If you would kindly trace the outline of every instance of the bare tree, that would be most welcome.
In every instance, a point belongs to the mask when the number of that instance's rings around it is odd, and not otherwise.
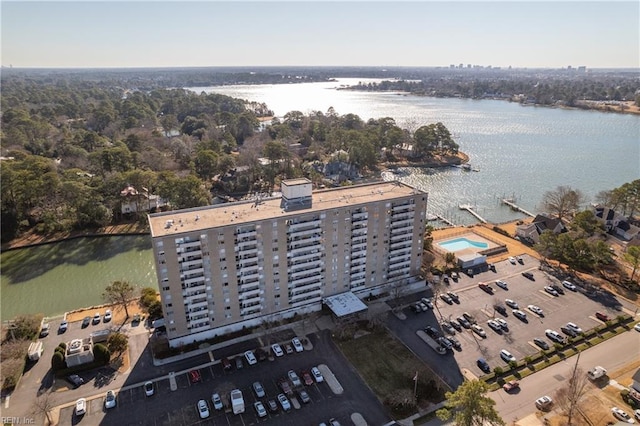
[[[580,205],[584,202],[585,197],[579,190],[566,186],[559,186],[554,190],[545,192],[542,202],[544,207],[551,213],[556,214],[557,218],[561,220],[570,213],[578,209]]]
[[[400,302],[402,298],[406,292],[406,287],[401,281],[397,281],[389,285],[389,290],[391,298],[393,305],[393,312],[396,313],[400,310],[401,306]]]
[[[578,405],[588,389],[587,386],[588,380],[583,370],[578,367],[579,353],[572,374],[567,383],[567,385],[560,388],[556,391],[555,397],[559,407],[566,412],[568,418],[567,421],[567,425],[571,426],[573,420],[574,412],[578,409]]]
[[[47,420],[47,424],[51,425],[53,422],[51,415],[51,412],[55,405],[51,399],[51,393],[45,393],[38,397],[37,397],[33,403],[32,411],[34,415],[44,415]]]

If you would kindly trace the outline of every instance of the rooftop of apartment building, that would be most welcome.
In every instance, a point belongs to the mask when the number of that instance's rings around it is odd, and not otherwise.
[[[417,189],[397,181],[381,182],[314,191],[312,194],[311,207],[303,209],[285,211],[281,204],[281,197],[231,203],[158,213],[149,215],[149,220],[152,237],[159,237],[190,232],[205,229],[269,219],[277,217],[297,216],[304,213],[327,210],[348,206],[393,199],[420,193]],[[285,182],[288,184],[300,184],[301,178]]]

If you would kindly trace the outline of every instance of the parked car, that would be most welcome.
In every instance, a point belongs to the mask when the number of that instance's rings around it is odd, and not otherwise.
[[[493,288],[489,285],[485,283],[480,283],[479,282],[478,287],[487,293],[492,295],[494,292]]]
[[[536,399],[535,404],[538,409],[545,411],[549,409],[553,404],[553,401],[551,397],[545,395],[545,396]]]
[[[559,296],[558,292],[552,287],[550,286],[545,286],[544,288],[545,292],[554,296]]]
[[[448,304],[451,305],[453,304],[453,300],[446,294],[442,294],[441,293],[440,298]]]
[[[294,350],[290,343],[286,343],[285,346],[285,350],[286,354],[291,354],[295,351]]]
[[[294,370],[289,370],[287,374],[289,379],[291,382],[293,387],[297,387],[302,385],[302,383],[300,379]]]
[[[314,381],[309,371],[307,370],[302,370],[301,373],[302,381],[306,386],[310,386],[313,385]]]
[[[508,286],[506,282],[502,280],[496,280],[495,282],[496,286],[497,286],[505,290],[508,290]]]
[[[75,411],[76,416],[83,416],[86,412],[86,399],[84,398],[79,398],[76,402],[74,411]]]
[[[494,321],[496,321],[504,331],[508,331],[508,324],[504,319],[500,318],[495,318]]]
[[[278,410],[278,406],[275,400],[273,399],[269,399],[267,402],[267,406],[272,413],[276,413]]]
[[[451,279],[456,282],[457,282],[459,278],[459,274],[455,271],[451,273]]]
[[[524,261],[522,257],[520,256],[516,256],[516,261],[521,264],[524,265]]]
[[[452,350],[453,346],[453,345],[448,338],[443,336],[438,338],[437,341],[441,346],[448,350]]]
[[[243,360],[242,356],[237,356],[236,358],[235,356],[235,361],[236,369],[242,369],[244,364],[242,358]]]
[[[530,280],[535,281],[534,274],[528,271],[524,271],[526,272],[522,272],[522,276]]]
[[[285,395],[281,393],[282,394],[278,394],[277,398],[280,404],[283,411],[288,411],[292,408],[288,399]]]
[[[508,351],[504,349],[503,348],[500,352],[500,356],[504,361],[508,363],[517,361],[515,357]]]
[[[447,322],[457,331],[461,331],[462,329],[462,327],[459,322],[454,319],[452,319]]]
[[[319,369],[317,367],[313,367],[311,370],[311,372],[316,382],[319,383],[323,382],[324,380],[323,376]]]
[[[612,407],[611,411],[614,417],[623,422],[631,424],[635,422],[634,421],[626,412],[621,409],[617,407]]]
[[[201,374],[199,370],[190,370],[188,374],[190,382],[193,383],[197,383],[202,381],[202,379]]]
[[[291,342],[294,348],[295,352],[302,352],[304,349],[302,344],[300,340],[296,337],[294,337]]]
[[[472,331],[479,335],[480,337],[485,338],[487,337],[486,333],[483,328],[476,324],[473,324],[471,327]]]
[[[519,309],[519,306],[517,302],[511,299],[505,299],[505,301],[506,305],[514,309]]]
[[[229,359],[225,357],[221,360],[223,367],[224,370],[230,370],[233,368],[231,363]]]
[[[271,347],[273,352],[276,357],[280,357],[284,355],[284,352],[279,344],[275,343],[276,344],[272,344]]]
[[[509,392],[519,388],[519,381],[515,380],[511,380],[503,385],[503,387],[504,391]]]
[[[261,398],[265,396],[265,391],[262,385],[259,381],[257,381],[253,383],[252,387],[254,392],[258,398]]]
[[[109,309],[107,309],[104,316],[103,321],[106,323],[112,320],[112,311]]]
[[[441,337],[441,333],[438,330],[431,326],[427,325],[424,330],[426,334],[434,339]]]
[[[571,337],[575,337],[579,334],[576,331],[571,328],[570,328],[565,325],[566,326],[561,326],[561,328],[560,328],[563,333]]]
[[[577,287],[572,283],[568,281],[563,281],[562,284],[564,287],[572,291],[577,291]]]
[[[578,334],[582,333],[584,331],[578,325],[572,322],[568,322],[566,325],[566,327],[571,329]]]
[[[83,378],[76,374],[74,374],[67,376],[66,379],[74,388],[77,388],[85,383]]]
[[[244,352],[244,355],[249,365],[254,365],[258,362],[253,351],[249,350]]]
[[[552,287],[558,294],[562,295],[566,294],[565,293],[562,287],[556,284],[553,284],[549,287]]]
[[[634,409],[634,416],[636,419],[636,420],[640,421],[640,409],[636,409],[635,411]]]
[[[548,338],[557,343],[564,344],[565,342],[565,338],[556,331],[555,330],[547,329],[546,331],[545,329],[545,334]]]
[[[211,397],[214,409],[219,411],[223,409],[224,407],[222,400],[219,394],[217,393],[213,393]]]
[[[116,405],[116,396],[114,391],[112,390],[108,390],[105,397],[105,408],[108,409],[114,408]]]
[[[640,331],[640,322],[634,325],[634,330],[638,331],[639,333]]]
[[[600,320],[605,322],[610,320],[609,316],[606,314],[602,312],[596,312],[595,314],[596,318]]]
[[[502,328],[498,322],[494,320],[491,319],[487,321],[488,326],[495,331],[500,333],[502,332]]]
[[[211,415],[210,414],[207,402],[205,400],[201,399],[202,400],[199,400],[196,407],[200,418],[203,419],[207,418]]]
[[[432,309],[433,309],[433,304],[431,299],[425,297],[421,299],[421,303],[423,303],[427,308]]]
[[[514,316],[524,322],[527,322],[527,318],[526,313],[518,309],[514,309],[512,312]]]
[[[258,417],[260,418],[265,417],[267,416],[267,412],[266,409],[261,401],[258,401],[254,403],[254,408]]]
[[[50,324],[48,323],[44,323],[40,331],[39,337],[42,338],[48,336],[50,331]]]
[[[479,358],[477,361],[477,365],[483,372],[488,373],[491,371],[489,364],[488,364],[484,358]]]
[[[444,332],[454,335],[455,334],[455,330],[452,325],[448,322],[446,321],[442,321],[440,324]]]
[[[61,334],[66,332],[68,328],[68,322],[66,321],[62,321],[59,326],[58,330],[58,334]]]
[[[499,313],[504,316],[507,316],[507,311],[505,307],[501,304],[496,304],[495,306],[494,304],[494,309]]]
[[[515,257],[510,256],[509,258],[508,256],[508,260],[512,265],[516,265],[516,261]]]
[[[145,395],[148,397],[153,396],[155,391],[154,387],[154,383],[152,381],[148,381],[143,384]]]
[[[527,308],[532,312],[536,314],[541,317],[544,317],[544,313],[542,309],[539,307],[535,305],[528,305]]]
[[[278,384],[279,384],[280,389],[286,394],[290,394],[292,392],[289,383],[286,379],[282,378],[283,379],[280,379]]]
[[[540,338],[534,338],[533,340],[535,344],[539,347],[544,350],[548,350],[549,348],[549,346],[547,342]]]
[[[449,291],[448,290],[447,294],[454,302],[458,304],[460,303],[459,298],[459,297],[455,292]]]
[[[311,400],[307,392],[303,389],[297,392],[299,396],[301,401],[306,404],[310,402]]]
[[[420,313],[423,312],[422,303],[420,302],[418,302],[412,305],[411,306],[411,310],[416,313]]]
[[[461,350],[461,345],[459,341],[453,336],[452,336],[447,337],[447,338],[454,348]]]
[[[461,316],[456,319],[459,324],[463,327],[467,329],[470,329],[471,327],[471,323],[465,318]]]
[[[91,321],[91,317],[87,316],[85,316],[82,321],[81,327],[84,328],[88,327],[90,325]]]
[[[474,317],[467,312],[463,312],[462,316],[468,321],[472,324],[476,324],[476,321]]]
[[[92,324],[95,325],[100,323],[102,319],[101,314],[98,312],[96,312],[93,317]]]

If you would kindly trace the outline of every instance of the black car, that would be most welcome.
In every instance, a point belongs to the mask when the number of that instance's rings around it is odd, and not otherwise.
[[[494,307],[495,311],[499,313],[504,316],[507,316],[507,312],[506,307],[500,304],[495,304]]]
[[[447,337],[447,338],[454,348],[459,349],[461,349],[461,345],[459,341],[454,337],[452,336]]]
[[[535,281],[534,275],[530,272],[528,271],[524,271],[526,272],[522,272],[522,276],[523,276],[530,280]]]
[[[567,335],[571,337],[575,337],[579,334],[572,329],[565,326],[562,326],[561,329],[562,332]]]
[[[432,337],[434,339],[438,339],[436,338],[441,337],[441,333],[438,330],[431,326],[426,326],[424,330],[428,336]]]
[[[539,347],[544,350],[548,350],[549,348],[549,346],[547,342],[540,338],[534,338],[533,340],[535,344]]]
[[[83,318],[81,327],[84,328],[88,327],[90,325],[91,321],[91,317],[87,316]]]
[[[565,294],[564,289],[560,286],[556,284],[553,284],[549,287],[552,287],[558,294],[563,295]]]
[[[455,330],[460,331],[462,330],[462,328],[459,322],[454,319],[451,319],[449,322],[449,324],[451,324]]]
[[[66,379],[69,383],[73,385],[74,388],[78,388],[80,386],[84,384],[84,379],[76,374],[73,374],[68,376],[67,375]]]
[[[486,373],[490,373],[490,367],[486,360],[482,358],[481,358],[477,360],[477,364],[480,369],[484,372]]]

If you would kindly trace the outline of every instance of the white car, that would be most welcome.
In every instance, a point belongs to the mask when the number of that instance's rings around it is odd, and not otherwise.
[[[255,365],[257,362],[257,360],[253,352],[254,351],[249,350],[245,352],[244,355],[249,365]]]
[[[62,321],[59,326],[58,331],[59,334],[65,333],[67,331],[68,327],[68,322],[66,321]]]
[[[514,309],[519,309],[519,306],[517,302],[511,299],[505,299],[505,303],[510,307]]]
[[[501,332],[502,331],[502,327],[501,326],[497,321],[491,319],[487,321],[488,326],[497,332]]]
[[[144,383],[144,387],[145,395],[148,397],[154,395],[154,385],[152,381],[148,381]]]
[[[577,291],[577,287],[572,283],[568,281],[563,281],[562,284],[564,287],[572,291]]]
[[[621,409],[617,407],[613,407],[611,410],[613,415],[619,420],[623,422],[631,424],[635,423],[635,422],[626,412]]]
[[[319,383],[324,381],[323,375],[317,367],[313,367],[311,370],[311,372],[316,382]]]
[[[212,399],[213,406],[215,410],[221,410],[224,408],[223,403],[219,394],[218,393],[214,393],[213,392],[211,400]]]
[[[105,323],[111,321],[112,317],[112,311],[109,309],[107,309],[104,316],[103,320]]]
[[[556,331],[555,330],[547,329],[546,331],[545,329],[545,334],[548,338],[557,343],[561,343],[561,344],[565,342],[565,338]]]
[[[506,362],[508,363],[513,361],[513,362],[517,361],[515,357],[508,351],[503,349],[500,353],[500,357]]]
[[[287,374],[288,374],[288,377],[291,382],[294,388],[302,385],[302,383],[300,379],[294,370],[289,370]]]
[[[639,332],[640,332],[640,322],[636,324],[635,323],[634,330],[635,330]]]
[[[113,390],[109,390],[106,394],[105,401],[105,408],[107,409],[114,408],[116,405],[116,396],[114,391]]]
[[[272,344],[271,347],[273,352],[276,357],[280,357],[284,355],[284,352],[279,344],[275,343],[276,344]]]
[[[508,324],[504,319],[500,318],[495,318],[494,321],[495,321],[500,325],[503,330],[508,330]]]
[[[486,333],[483,328],[476,324],[473,324],[471,327],[472,331],[484,338],[487,338]]]
[[[101,314],[98,312],[96,312],[93,317],[92,322],[95,326],[95,324],[99,324],[101,321]]]
[[[296,352],[302,352],[304,349],[300,341],[297,337],[296,337],[291,340],[291,341],[294,348]]]
[[[634,412],[634,418],[635,416],[636,420],[639,420],[640,422],[640,409],[636,409]]]
[[[277,398],[281,406],[283,411],[288,411],[292,408],[291,407],[290,403],[287,397],[282,393],[277,395]]]
[[[527,318],[526,313],[520,310],[516,309],[515,308],[512,312],[514,316],[521,320],[526,322]]]
[[[566,327],[574,331],[574,332],[579,334],[583,332],[583,331],[579,326],[574,323],[570,322],[569,321],[566,325]]]
[[[545,286],[544,288],[545,292],[546,292],[554,296],[559,296],[559,294],[553,287],[549,286]]]
[[[75,408],[75,412],[76,416],[81,416],[85,414],[86,412],[86,400],[85,398],[81,398],[76,401]]]
[[[553,404],[553,400],[548,396],[544,396],[539,398],[535,401],[535,403],[536,407],[541,410],[546,410]]]
[[[508,290],[508,286],[506,282],[502,280],[496,280],[495,282],[496,286],[497,286],[505,290]]]
[[[207,418],[211,415],[210,414],[207,402],[202,399],[198,401],[197,406],[197,410],[200,418],[203,419]]]
[[[508,259],[510,263],[514,265],[516,264],[516,260],[515,257],[510,256]]]
[[[528,305],[527,308],[532,312],[542,317],[544,316],[544,314],[543,310],[539,307],[535,305]]]
[[[267,416],[267,412],[262,402],[258,401],[254,403],[254,408],[259,418],[265,417]]]

